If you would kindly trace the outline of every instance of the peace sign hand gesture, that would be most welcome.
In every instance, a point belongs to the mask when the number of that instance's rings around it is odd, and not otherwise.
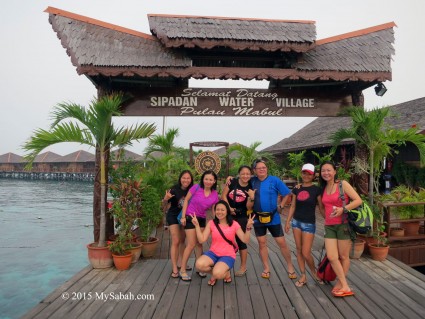
[[[195,227],[199,226],[199,223],[196,217],[195,213],[194,212],[192,216],[191,214],[192,219],[192,223]]]
[[[254,222],[255,214],[250,214],[249,218],[248,216],[247,224],[247,228],[249,228],[253,226],[254,224]]]

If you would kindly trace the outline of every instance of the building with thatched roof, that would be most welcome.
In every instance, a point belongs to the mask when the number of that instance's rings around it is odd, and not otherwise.
[[[340,129],[350,127],[352,122],[350,117],[321,117],[316,119],[287,138],[283,139],[277,143],[266,148],[263,150],[273,154],[279,158],[284,157],[284,154],[291,152],[296,152],[304,150],[313,150],[319,153],[324,153],[330,150],[331,144],[330,135]],[[389,106],[393,115],[384,121],[390,127],[398,129],[407,129],[413,126],[417,127],[422,134],[425,134],[425,97],[395,105]],[[402,151],[394,157],[410,162],[417,163],[419,158],[416,148],[411,147],[401,148]],[[353,151],[354,140],[348,139],[343,141],[342,145]]]

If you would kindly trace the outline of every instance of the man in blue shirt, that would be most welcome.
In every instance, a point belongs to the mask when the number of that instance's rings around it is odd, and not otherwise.
[[[256,160],[253,164],[253,169],[256,176],[251,179],[252,186],[255,193],[253,210],[256,215],[254,224],[254,228],[259,247],[260,257],[264,267],[261,277],[268,279],[270,276],[270,272],[268,256],[267,238],[266,235],[268,229],[279,247],[283,256],[287,263],[288,269],[288,277],[295,280],[297,276],[291,258],[291,254],[285,240],[279,212],[282,210],[290,191],[286,185],[277,177],[268,175],[267,166],[264,160]],[[277,204],[279,195],[281,195],[282,199],[279,205]]]

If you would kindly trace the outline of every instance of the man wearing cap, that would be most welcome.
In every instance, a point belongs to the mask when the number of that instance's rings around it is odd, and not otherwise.
[[[267,166],[264,160],[256,160],[253,164],[253,168],[255,175],[251,180],[252,186],[255,193],[253,210],[255,214],[254,228],[259,247],[260,257],[264,267],[261,276],[267,280],[270,276],[270,270],[268,256],[267,239],[266,234],[268,229],[278,245],[282,254],[287,263],[288,269],[288,277],[295,280],[297,276],[291,258],[291,254],[285,240],[281,222],[280,214],[278,213],[283,207],[290,192],[287,186],[277,176],[269,176],[267,170]],[[283,196],[279,204],[277,204],[279,195]]]

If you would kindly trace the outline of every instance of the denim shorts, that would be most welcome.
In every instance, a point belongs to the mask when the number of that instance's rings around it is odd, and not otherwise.
[[[297,228],[301,230],[303,232],[314,234],[315,234],[316,229],[316,225],[312,223],[307,223],[301,222],[293,218],[291,224],[292,228]]]
[[[234,265],[235,261],[235,258],[228,256],[218,256],[214,253],[210,251],[207,251],[202,254],[207,256],[213,260],[214,265],[218,262],[222,262],[226,263],[229,267],[229,269],[232,269]]]

